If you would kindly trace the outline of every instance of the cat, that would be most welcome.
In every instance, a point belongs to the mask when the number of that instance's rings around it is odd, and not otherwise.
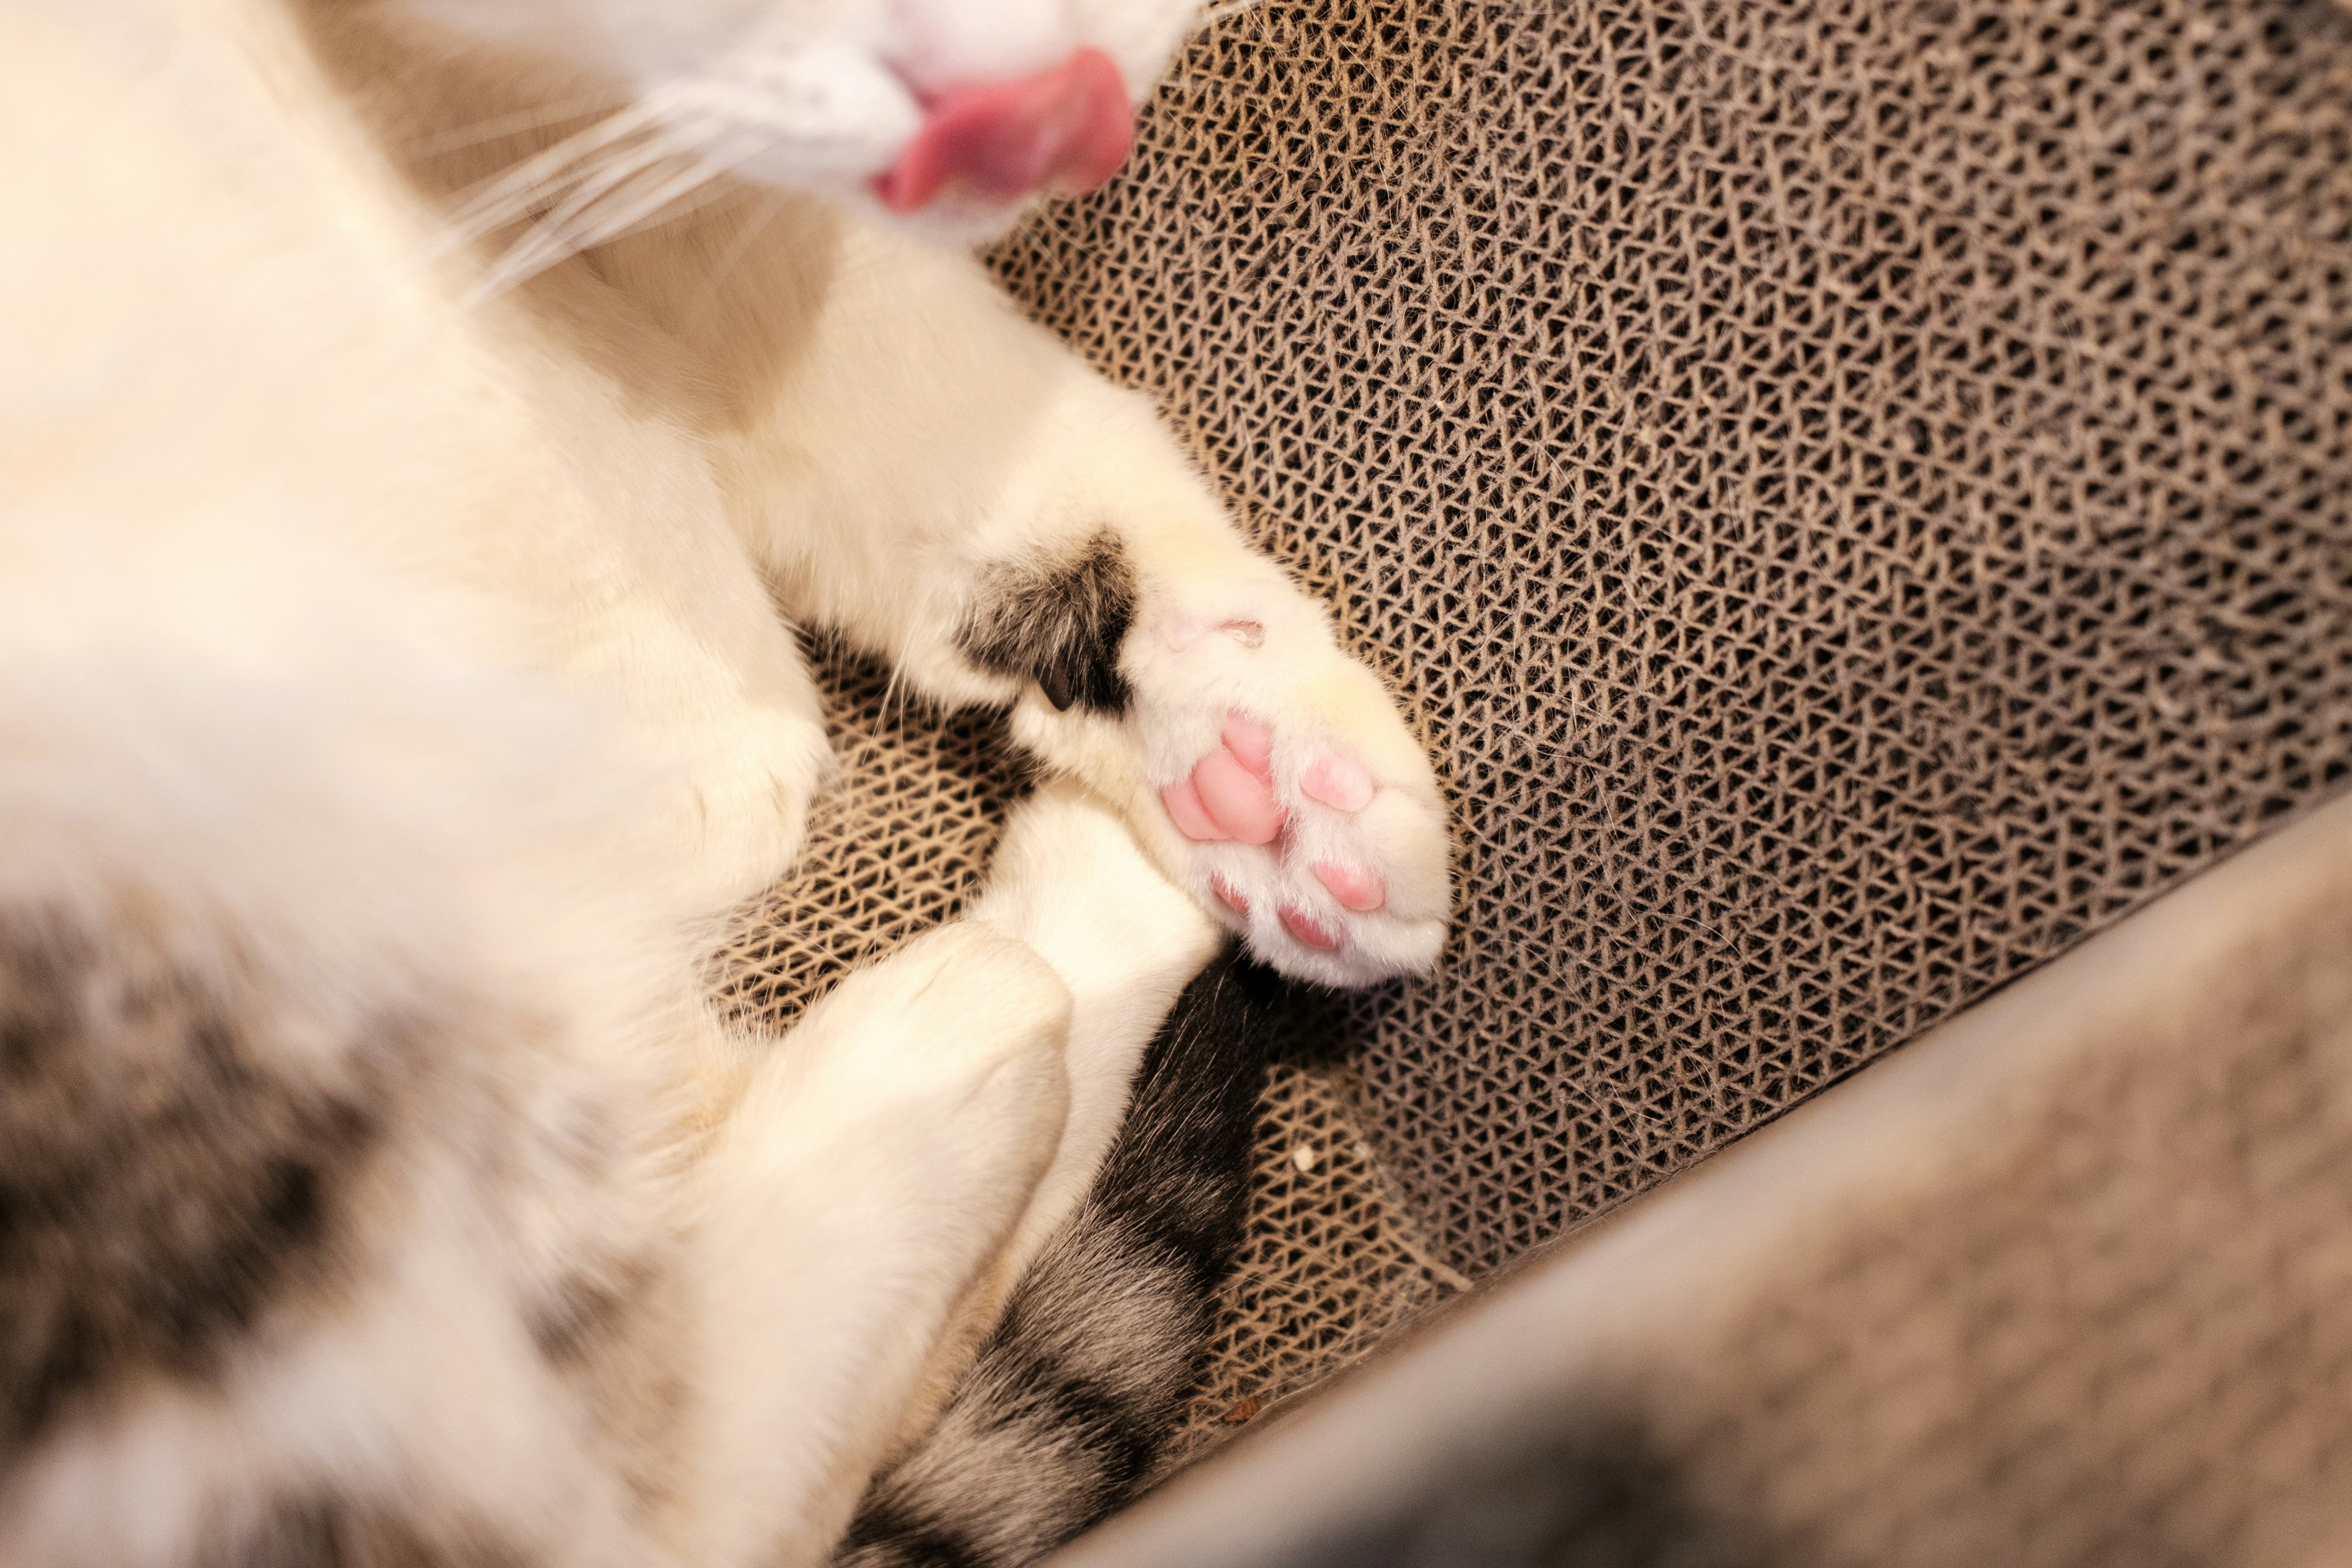
[[[1301,980],[1359,986],[1433,963],[1450,902],[1444,815],[1432,770],[1374,676],[1341,653],[1320,610],[1244,542],[1143,400],[1108,387],[999,298],[964,251],[1041,195],[1105,179],[1132,132],[1132,107],[1192,21],[1171,0],[5,0],[0,9],[0,1561],[14,1564],[1017,1563],[1063,1539],[1130,1486],[1198,1352],[1204,1290],[1230,1247],[1251,1058],[1265,1027],[1220,944]],[[845,979],[778,1040],[749,1039],[707,1005],[704,961],[730,911],[789,868],[829,758],[793,625],[832,629],[940,703],[995,705],[1051,780],[1013,814],[983,890],[962,917]]]

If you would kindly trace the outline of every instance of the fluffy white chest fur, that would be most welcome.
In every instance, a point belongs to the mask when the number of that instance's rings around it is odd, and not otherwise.
[[[1079,1475],[1037,1434],[1029,1503],[975,1492],[980,1399],[1045,1341],[1150,1346],[1086,1374],[1110,1403],[1164,1411],[1196,1344],[1199,1284],[1136,1284],[1192,1204],[1203,1117],[1137,1118],[1107,1174],[1139,1059],[1227,931],[1286,973],[1356,985],[1433,962],[1448,907],[1443,810],[1429,769],[1373,677],[1339,653],[1318,610],[1243,544],[1151,414],[1016,316],[949,241],[1003,222],[1026,192],[1098,180],[1187,19],[1171,0],[0,0],[0,1563],[68,1563],[926,1562],[922,1529],[954,1525],[970,1562],[1021,1562],[1117,1499],[1117,1466]],[[1016,816],[987,894],[967,917],[846,983],[782,1042],[731,1040],[701,1006],[698,958],[720,916],[786,869],[829,759],[790,623],[835,629],[943,702],[1000,704],[1055,779]]]

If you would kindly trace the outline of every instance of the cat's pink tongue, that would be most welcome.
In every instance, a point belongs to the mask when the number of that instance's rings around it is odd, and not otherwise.
[[[1042,190],[1072,195],[1090,191],[1106,182],[1123,162],[1133,140],[1133,116],[1118,66],[1102,50],[1080,48],[1060,64],[1028,78],[952,89],[929,101],[924,124],[893,166],[873,179],[873,191],[885,206],[899,214],[915,212],[949,189],[1003,204]]]

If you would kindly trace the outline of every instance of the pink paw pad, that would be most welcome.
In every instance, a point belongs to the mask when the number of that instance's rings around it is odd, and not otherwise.
[[[1192,779],[1188,777],[1164,786],[1160,793],[1163,806],[1181,831],[1196,841],[1212,842],[1225,840],[1230,837],[1211,816]]]
[[[1227,715],[1216,747],[1199,759],[1186,777],[1162,787],[1160,798],[1176,827],[1194,841],[1270,847],[1278,862],[1292,854],[1288,811],[1275,793],[1274,733],[1267,725],[1236,710]],[[1306,796],[1339,811],[1355,813],[1369,806],[1377,790],[1367,769],[1343,755],[1326,752],[1308,763],[1297,782]],[[1342,910],[1363,914],[1384,907],[1387,891],[1384,878],[1374,868],[1340,860],[1314,863],[1312,873]],[[1299,943],[1320,952],[1336,952],[1344,945],[1345,934],[1296,905],[1278,909],[1279,924]],[[1234,914],[1246,918],[1252,911],[1252,900],[1223,875],[1211,878],[1211,891]]]
[[[1229,716],[1219,748],[1200,760],[1188,778],[1163,787],[1160,797],[1171,818],[1186,836],[1202,842],[1234,841],[1258,847],[1273,843],[1285,826],[1288,815],[1275,795],[1272,781],[1272,734],[1266,727],[1236,712]]]
[[[1326,861],[1313,866],[1314,875],[1342,906],[1351,910],[1364,912],[1380,908],[1385,901],[1385,883],[1377,873],[1366,868]]]
[[[1334,951],[1340,946],[1339,938],[1321,926],[1302,911],[1295,908],[1285,906],[1279,912],[1280,921],[1292,936],[1306,945],[1322,951]]]
[[[1221,749],[1203,758],[1192,772],[1192,782],[1208,812],[1227,836],[1245,845],[1262,846],[1274,841],[1286,816],[1267,783],[1250,773],[1231,752]]]
[[[1300,776],[1300,787],[1308,796],[1338,810],[1352,813],[1362,810],[1370,801],[1375,791],[1370,774],[1359,764],[1336,755],[1325,754],[1309,765]]]
[[[1252,775],[1263,781],[1271,781],[1273,736],[1268,727],[1236,711],[1230,713],[1221,737],[1225,747]]]

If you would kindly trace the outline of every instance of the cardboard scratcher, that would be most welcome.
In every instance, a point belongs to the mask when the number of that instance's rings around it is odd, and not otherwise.
[[[1153,392],[1260,542],[1334,602],[1349,642],[1396,682],[1445,772],[1456,810],[1461,915],[1441,973],[1308,1019],[1264,1108],[1255,1227],[1184,1452],[1248,1429],[1449,1298],[1666,1180],[2326,799],[2352,768],[2352,18],[2321,0],[1823,0],[1819,4],[1273,0],[1225,8],[1150,106],[1136,164],[1097,199],[1049,212],[994,256],[1014,292],[1117,380]],[[879,671],[843,658],[828,676],[849,768],[803,868],[744,932],[723,983],[752,1007],[785,1016],[829,973],[945,914],[978,868],[1016,773],[983,719],[943,719],[892,703]],[[1956,1288],[1971,1266],[1950,1260],[1889,1291]],[[2003,1247],[2000,1213],[1972,1216],[1979,1253]],[[1993,1207],[2040,1202],[2023,1175]]]

